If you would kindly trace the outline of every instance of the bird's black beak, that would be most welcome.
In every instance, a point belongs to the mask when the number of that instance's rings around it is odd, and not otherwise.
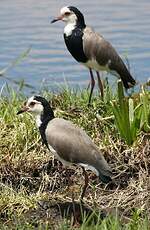
[[[21,114],[22,113],[27,112],[29,108],[27,106],[23,106],[17,113],[17,115]]]
[[[60,16],[55,18],[50,22],[53,23],[54,23],[60,20],[62,20],[62,16]]]

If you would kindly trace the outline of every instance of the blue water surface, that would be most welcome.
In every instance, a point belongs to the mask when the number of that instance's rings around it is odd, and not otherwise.
[[[65,81],[72,87],[87,87],[89,80],[89,74],[86,68],[81,65],[74,60],[66,49],[63,38],[63,34],[64,22],[58,22],[54,24],[50,24],[51,19],[55,16],[59,14],[59,9],[63,6],[68,5],[72,5],[71,1],[61,0],[0,0],[0,7],[1,11],[0,16],[0,70],[9,65],[15,58],[26,50],[31,46],[31,50],[28,56],[15,66],[6,72],[6,76],[13,80],[19,80],[24,79],[26,83],[32,85],[37,92],[44,86],[48,87],[51,91],[58,90]],[[98,32],[102,34],[106,39],[110,41],[123,58],[128,57],[130,64],[131,73],[140,84],[146,81],[150,78],[150,0],[128,0],[124,1],[120,0],[85,0],[87,1],[75,0],[73,4],[83,12],[87,24],[91,26]],[[0,88],[5,84],[6,79],[0,76]],[[116,79],[114,76],[109,76],[109,80],[112,85]],[[24,88],[24,92],[28,92],[28,88]]]

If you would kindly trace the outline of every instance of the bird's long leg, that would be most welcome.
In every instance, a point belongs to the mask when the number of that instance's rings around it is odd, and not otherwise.
[[[83,173],[85,179],[85,183],[83,187],[80,200],[81,200],[82,203],[86,190],[86,189],[88,185],[89,179],[88,180],[88,175],[84,167],[82,167]]]
[[[104,96],[104,91],[103,84],[101,80],[100,75],[98,71],[96,71],[97,75],[98,83],[98,85],[101,95],[102,100]]]
[[[89,99],[88,105],[90,105],[92,95],[95,84],[95,82],[92,70],[93,69],[89,68],[91,80],[91,89]]]
[[[68,187],[72,186],[71,185],[71,181],[72,182],[70,178],[69,171],[69,169],[67,167],[65,170],[67,182],[68,183]]]

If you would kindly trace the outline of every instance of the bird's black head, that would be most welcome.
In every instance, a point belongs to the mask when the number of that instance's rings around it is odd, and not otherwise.
[[[48,118],[50,120],[54,118],[54,114],[52,108],[50,106],[49,102],[44,98],[40,96],[35,96],[37,95],[30,97],[24,104],[20,111],[16,114],[19,114],[25,112],[27,112],[37,115],[41,117],[41,121]]]
[[[50,104],[49,103],[45,98],[38,95],[34,95],[36,96],[33,96],[33,100],[34,100],[41,103],[42,104],[44,108],[46,108],[50,107]]]
[[[34,96],[34,100],[37,100],[35,101],[41,102],[41,103],[43,107],[43,113],[41,115],[41,120],[44,120],[45,118],[49,118],[50,120],[54,118],[54,113],[49,103],[44,97],[38,96]]]
[[[77,25],[83,25],[85,27],[86,26],[85,23],[84,17],[82,13],[76,8],[76,7],[72,6],[67,7],[69,8],[69,10],[75,14],[77,18]]]
[[[78,26],[79,27],[84,28],[86,27],[84,17],[83,15],[76,7],[72,6],[66,6],[62,8],[61,7],[60,13],[61,14],[50,22],[53,23],[57,21],[61,20],[67,23],[68,24],[74,24]]]

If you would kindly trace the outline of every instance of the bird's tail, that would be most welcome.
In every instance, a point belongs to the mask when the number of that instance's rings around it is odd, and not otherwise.
[[[129,71],[121,59],[120,68],[118,70],[118,74],[119,74],[125,88],[128,89],[134,86],[136,83],[135,79],[132,77]]]
[[[97,176],[99,176],[99,178],[102,182],[107,183],[112,180],[111,178],[113,174],[112,175],[112,171],[104,157],[96,147],[95,155],[94,156],[91,160],[92,164],[91,163],[93,169],[94,168],[96,171]]]
[[[104,183],[107,183],[113,180],[110,178],[112,177],[113,173],[112,175],[112,171],[111,169],[104,158],[101,158],[104,160],[97,162],[97,170],[99,175],[99,179]]]
[[[120,74],[121,79],[125,88],[128,89],[132,87],[136,84],[136,82],[129,72],[125,74],[124,73]]]
[[[108,172],[107,175],[101,172],[99,172],[99,176],[100,180],[104,183],[108,183],[108,182],[112,181],[111,175],[113,174],[111,173],[110,172],[108,176]]]

